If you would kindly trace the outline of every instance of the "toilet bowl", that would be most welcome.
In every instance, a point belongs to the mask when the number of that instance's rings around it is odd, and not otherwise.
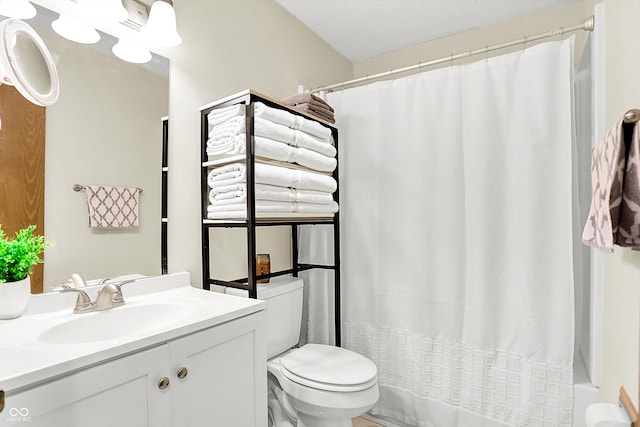
[[[267,366],[269,390],[268,406],[273,427],[351,427],[351,419],[367,412],[378,401],[377,368],[371,360],[350,350],[323,344],[306,344],[296,349],[301,326],[303,281],[299,278],[279,277],[269,283],[258,285],[257,297],[266,301]],[[227,293],[239,295],[246,291],[228,288]]]
[[[365,413],[375,404],[379,396],[377,384],[377,368],[369,359],[349,350],[326,345],[314,344],[307,344],[297,349],[289,351],[268,361],[267,369],[277,380],[284,393],[284,399],[294,411],[298,427],[351,426],[351,419]]]

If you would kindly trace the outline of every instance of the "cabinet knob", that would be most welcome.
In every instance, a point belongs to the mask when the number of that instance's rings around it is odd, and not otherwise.
[[[170,383],[169,378],[165,377],[163,377],[159,380],[158,385],[158,387],[161,389],[166,389],[169,385]]]
[[[181,367],[177,372],[177,376],[179,379],[183,379],[187,376],[188,372],[187,368],[185,367]]]

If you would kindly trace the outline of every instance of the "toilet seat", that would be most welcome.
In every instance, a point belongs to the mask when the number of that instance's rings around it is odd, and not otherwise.
[[[282,374],[290,380],[302,385],[320,390],[339,392],[354,392],[368,389],[377,383],[377,368],[371,360],[357,353],[342,348],[318,344],[307,344],[286,354],[280,360]]]

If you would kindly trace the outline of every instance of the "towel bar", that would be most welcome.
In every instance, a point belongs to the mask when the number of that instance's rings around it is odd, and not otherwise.
[[[78,192],[85,189],[85,186],[77,184],[74,184],[72,187],[73,191]],[[139,193],[142,193],[143,191],[143,189],[136,187],[139,191]]]
[[[640,121],[640,110],[636,109],[632,109],[628,111],[627,111],[624,116],[624,122],[627,123],[635,123],[639,121]]]

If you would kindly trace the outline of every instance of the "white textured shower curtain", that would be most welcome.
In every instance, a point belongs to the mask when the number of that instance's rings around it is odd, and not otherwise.
[[[373,412],[411,425],[442,427],[525,426],[570,426],[573,396],[572,369],[574,337],[571,184],[573,39],[538,45],[518,52],[330,94],[327,100],[336,110],[340,147],[342,297],[343,301],[343,345],[370,357],[378,366],[381,397]],[[310,338],[323,335],[317,313],[327,307],[313,302],[322,287],[310,286]]]

